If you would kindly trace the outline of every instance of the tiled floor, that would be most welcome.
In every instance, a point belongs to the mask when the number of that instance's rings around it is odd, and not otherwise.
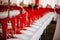
[[[41,40],[52,40],[53,38],[54,33],[56,26],[56,22],[53,21],[49,24],[51,25],[48,25],[43,34],[41,37]]]

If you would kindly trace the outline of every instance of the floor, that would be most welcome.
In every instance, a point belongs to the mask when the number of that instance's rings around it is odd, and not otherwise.
[[[40,39],[38,40],[52,40],[53,38],[56,26],[56,22],[52,21],[47,27],[43,33]]]

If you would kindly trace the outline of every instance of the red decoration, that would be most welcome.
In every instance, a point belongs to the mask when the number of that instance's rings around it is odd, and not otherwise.
[[[35,4],[38,5],[39,1],[40,0],[35,0]]]
[[[7,38],[8,26],[7,22],[8,24],[8,17],[7,17],[3,19],[0,19],[2,25],[3,35],[2,33],[3,39],[4,40],[8,39]]]

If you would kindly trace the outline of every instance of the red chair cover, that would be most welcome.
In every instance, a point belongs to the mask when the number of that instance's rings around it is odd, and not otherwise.
[[[3,39],[4,40],[6,40],[8,31],[8,24],[7,26],[8,21],[8,17],[0,20],[2,25],[3,35],[2,33]]]
[[[12,26],[12,30],[14,33],[15,35],[17,28],[17,21],[16,17],[14,17],[10,18],[10,19]]]
[[[55,9],[58,15],[59,13],[60,15],[60,9]]]

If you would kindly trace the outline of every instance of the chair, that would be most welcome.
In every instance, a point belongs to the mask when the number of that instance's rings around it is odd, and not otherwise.
[[[8,24],[7,26],[8,21],[8,17],[7,17],[3,19],[0,19],[2,26],[3,34],[2,32],[3,40],[6,40],[8,31]]]

